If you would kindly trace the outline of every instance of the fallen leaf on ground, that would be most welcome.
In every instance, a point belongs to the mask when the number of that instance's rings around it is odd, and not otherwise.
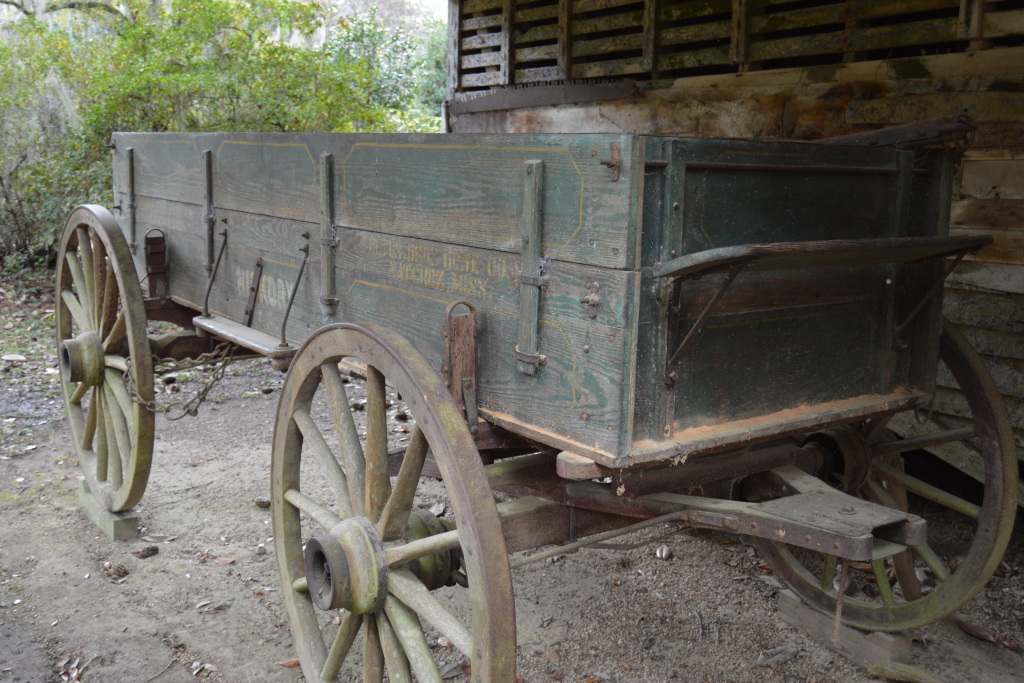
[[[764,667],[769,667],[785,663],[794,658],[799,652],[798,648],[792,647],[785,646],[762,651],[758,657],[755,666]]]
[[[223,565],[229,565],[234,563],[235,561],[234,559],[223,557],[219,557],[221,558],[216,558],[212,560],[213,563]]]
[[[142,535],[141,540],[152,543],[164,543],[172,541],[178,537],[174,536],[171,536],[159,534],[155,534],[151,535],[143,536]]]
[[[963,617],[956,615],[953,619],[955,624],[965,633],[977,639],[992,643],[997,643],[996,638],[986,630]]]
[[[290,668],[294,668],[300,666],[301,661],[297,658],[292,658],[290,659],[283,660],[277,663],[284,667]]]

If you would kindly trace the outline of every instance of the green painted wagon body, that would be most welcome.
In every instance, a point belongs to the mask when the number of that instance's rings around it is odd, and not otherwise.
[[[887,148],[603,135],[530,135],[118,134],[114,135],[115,202],[141,278],[147,275],[146,236],[164,235],[170,298],[199,312],[204,306],[208,275],[225,238],[227,242],[210,291],[208,308],[218,321],[248,322],[264,341],[276,338],[298,280],[285,337],[294,348],[325,324],[341,321],[380,322],[403,334],[439,368],[443,354],[442,326],[450,303],[466,301],[478,310],[478,406],[485,419],[544,444],[617,467],[727,450],[790,433],[907,408],[931,393],[937,354],[939,301],[931,300],[898,335],[895,329],[925,297],[935,279],[935,263],[890,263],[922,255],[885,245],[883,257],[869,257],[871,241],[854,245],[855,256],[828,259],[811,254],[795,265],[751,258],[731,276],[724,248],[760,244],[936,236],[948,225],[950,165],[942,154],[915,169],[914,153]],[[669,361],[725,280],[731,283],[674,364]],[[258,286],[254,309],[246,313],[252,283]]]

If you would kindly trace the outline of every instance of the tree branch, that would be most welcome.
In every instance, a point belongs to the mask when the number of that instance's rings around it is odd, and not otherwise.
[[[48,13],[71,9],[84,10],[96,9],[111,14],[124,21],[128,21],[128,17],[114,6],[106,2],[94,0],[57,0],[47,4],[44,11]]]
[[[33,10],[24,6],[24,0],[0,0],[0,5],[4,5],[12,7],[18,10],[28,17],[34,16]]]

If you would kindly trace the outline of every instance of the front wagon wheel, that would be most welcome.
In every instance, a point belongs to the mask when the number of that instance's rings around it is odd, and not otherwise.
[[[271,491],[275,553],[292,632],[306,680],[331,681],[355,676],[367,681],[408,681],[441,681],[440,669],[467,661],[474,681],[514,681],[516,645],[511,575],[500,521],[480,458],[466,424],[436,372],[410,343],[382,326],[343,324],[322,328],[307,341],[291,363],[278,408],[273,442]],[[339,360],[354,358],[366,366],[366,402],[348,396],[356,387],[339,374]],[[407,441],[397,478],[389,476],[389,442]],[[436,462],[444,483],[420,477],[429,453]],[[442,506],[455,514],[445,518]]]
[[[842,622],[864,630],[896,631],[915,628],[938,620],[956,611],[981,591],[999,564],[1012,531],[1016,511],[1017,472],[1012,430],[999,393],[982,360],[954,325],[945,320],[940,341],[940,375],[953,378],[965,400],[973,424],[951,424],[914,439],[899,440],[885,430],[873,430],[882,438],[865,439],[866,424],[827,430],[810,438],[826,450],[826,475],[835,486],[879,504],[914,512],[928,520],[927,543],[869,563],[841,563],[834,557],[758,538],[755,543],[777,573],[810,605],[828,614],[835,614],[840,598]],[[981,501],[967,500],[954,483],[936,484],[919,479],[906,464],[919,455],[921,446],[940,447],[953,445],[973,453],[983,477],[984,491]]]
[[[74,209],[66,221],[58,252],[55,313],[61,384],[69,432],[91,493],[101,505],[113,513],[130,509],[141,499],[150,473],[154,436],[154,414],[142,404],[153,401],[153,370],[144,302],[127,242],[113,216],[101,206],[83,205]]]

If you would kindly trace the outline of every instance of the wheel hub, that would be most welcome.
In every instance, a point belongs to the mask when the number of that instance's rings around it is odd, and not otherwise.
[[[867,482],[871,469],[871,460],[870,449],[860,431],[848,425],[843,425],[812,434],[804,442],[804,448],[817,446],[822,471],[815,473],[820,477],[829,481],[845,492],[854,492]]]
[[[305,571],[310,595],[315,605],[322,610],[344,609],[357,614],[373,613],[382,608],[387,594],[387,566],[383,545],[372,524],[363,517],[343,520],[327,534],[309,539],[304,550]]]
[[[89,386],[97,386],[103,383],[104,365],[104,356],[101,339],[96,331],[87,331],[80,334],[75,338],[63,341],[60,348],[60,357],[59,362],[62,376],[66,382],[83,382]]]

